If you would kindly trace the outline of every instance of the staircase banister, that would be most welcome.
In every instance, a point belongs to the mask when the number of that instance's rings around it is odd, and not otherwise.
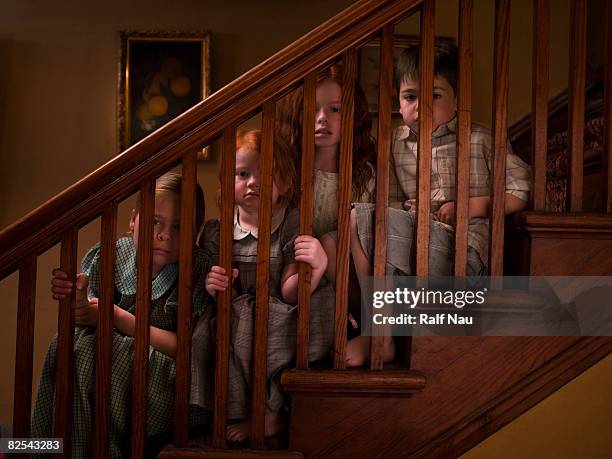
[[[238,123],[258,110],[265,101],[289,89],[309,73],[337,58],[344,50],[362,42],[386,24],[398,21],[417,10],[422,0],[362,0],[349,7],[224,87],[138,143],[134,145],[8,227],[0,232],[0,279],[14,271],[23,257],[29,253],[42,253],[60,240],[62,232],[74,225],[83,225],[100,214],[103,204],[112,200],[119,200],[135,191],[140,180],[163,172],[179,163],[183,154],[191,148],[198,148],[211,142],[220,135],[225,126]]]

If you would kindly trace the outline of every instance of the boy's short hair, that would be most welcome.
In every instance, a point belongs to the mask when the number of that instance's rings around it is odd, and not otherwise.
[[[182,177],[180,173],[174,172],[169,172],[162,175],[156,180],[155,187],[155,196],[166,193],[176,193],[180,199],[182,187]],[[205,216],[205,202],[203,190],[200,185],[196,181],[195,218],[194,225],[195,233],[198,233],[203,223]],[[137,196],[134,211],[138,213],[140,212],[141,204],[140,194]]]
[[[453,89],[456,95],[457,91],[458,53],[456,45],[452,40],[444,40],[436,39],[434,46],[434,75],[446,79]],[[417,45],[403,50],[398,58],[395,67],[395,82],[398,93],[401,85],[407,78],[417,81],[419,80],[420,60],[420,47]]]

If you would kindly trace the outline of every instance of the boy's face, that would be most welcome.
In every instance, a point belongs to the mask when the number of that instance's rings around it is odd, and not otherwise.
[[[259,206],[260,188],[261,183],[259,163],[259,151],[252,150],[247,147],[243,147],[237,150],[236,155],[235,186],[235,205],[252,212],[258,210]],[[279,197],[279,191],[273,179],[272,192],[272,203],[275,204]]]
[[[315,139],[315,145],[317,149],[332,148],[338,150],[340,141],[341,107],[341,88],[337,83],[331,80],[326,80],[319,84],[316,89]]]
[[[179,258],[180,236],[180,199],[178,193],[168,192],[167,193],[157,194],[155,198],[155,205],[153,225],[152,264],[153,276],[156,276],[163,268],[167,264],[175,263]],[[138,247],[139,227],[139,223],[140,213],[134,212],[130,221],[130,228],[135,246]]]
[[[445,78],[437,76],[434,79],[433,104],[433,130],[442,125],[452,120],[456,112],[456,97],[452,87]],[[406,125],[412,130],[418,132],[419,106],[419,82],[415,81],[410,78],[405,78],[400,87],[399,101],[400,105],[400,112]]]

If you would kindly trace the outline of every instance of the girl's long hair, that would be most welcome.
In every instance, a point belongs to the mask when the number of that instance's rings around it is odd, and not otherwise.
[[[355,84],[354,105],[355,110],[354,117],[352,169],[353,200],[358,201],[368,189],[368,183],[373,175],[372,168],[366,163],[370,162],[374,164],[376,155],[374,143],[371,133],[371,119],[369,115],[367,101],[362,89],[356,80]],[[282,102],[278,104],[277,117],[277,133],[286,139],[289,145],[296,155],[297,167],[301,167],[302,146],[303,88],[301,87],[285,97]],[[317,76],[317,86],[325,81],[332,81],[336,83],[342,88],[342,65],[337,63],[320,71]]]

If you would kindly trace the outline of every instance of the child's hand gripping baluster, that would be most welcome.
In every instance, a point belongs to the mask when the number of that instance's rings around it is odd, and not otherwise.
[[[319,240],[311,236],[303,235],[299,235],[294,241],[295,259],[298,262],[304,262],[310,265],[312,269],[310,287],[311,293],[316,289],[327,267],[328,261],[328,257]],[[291,304],[297,303],[298,285],[298,263],[293,263],[285,266],[283,273],[281,284],[281,291],[284,301]]]
[[[222,292],[226,290],[229,284],[229,278],[225,273],[225,269],[219,266],[215,265],[207,275],[205,281],[205,288],[209,295],[215,300],[218,292]],[[237,278],[239,273],[238,269],[233,268],[232,271],[232,281]]]
[[[76,278],[75,287],[75,301],[73,305],[76,325],[90,326],[97,327],[98,319],[98,298],[88,298],[87,294],[89,281],[88,276],[84,273],[79,273]],[[57,268],[52,271],[51,290],[53,294],[53,299],[60,300],[64,299],[72,293],[73,282],[68,279],[68,274]]]

